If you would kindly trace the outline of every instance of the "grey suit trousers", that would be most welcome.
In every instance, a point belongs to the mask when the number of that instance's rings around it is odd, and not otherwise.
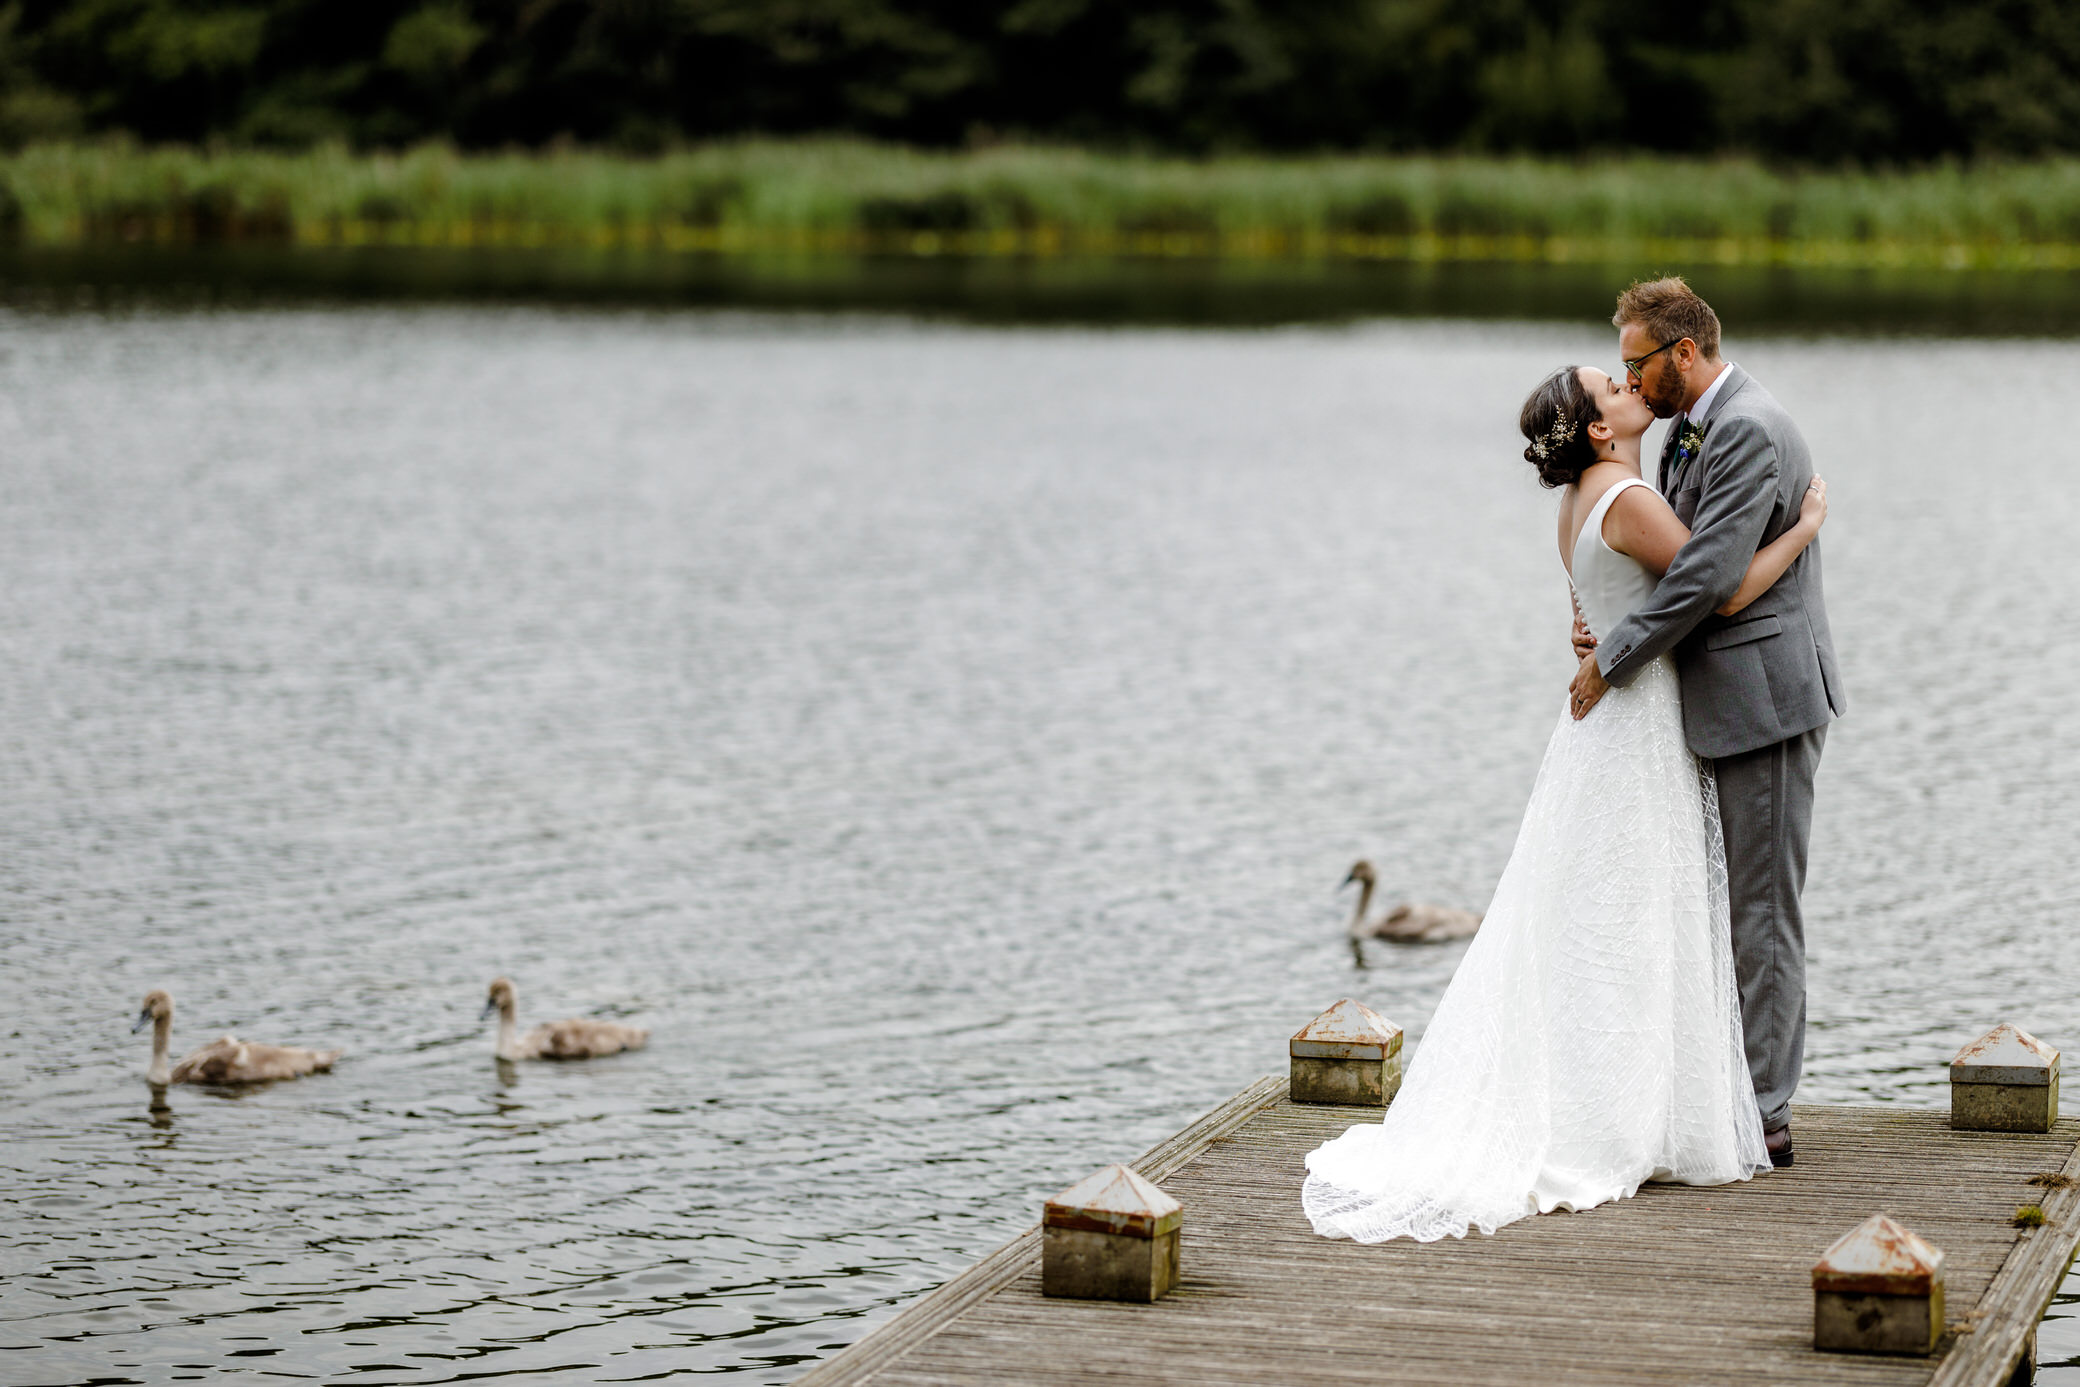
[[[1801,1075],[1806,1017],[1804,928],[1800,900],[1806,874],[1814,779],[1828,728],[1824,726],[1748,752],[1713,759],[1728,866],[1732,943],[1748,1061],[1765,1132],[1788,1126],[1791,1097]]]

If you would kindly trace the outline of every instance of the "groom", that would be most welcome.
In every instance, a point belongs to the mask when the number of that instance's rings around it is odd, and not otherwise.
[[[1672,649],[1679,674],[1687,743],[1715,769],[1729,876],[1732,940],[1749,1065],[1773,1165],[1792,1165],[1789,1103],[1801,1073],[1805,1024],[1805,950],[1800,898],[1805,878],[1814,778],[1829,721],[1846,710],[1824,605],[1817,539],[1768,592],[1731,618],[1715,613],[1737,590],[1754,555],[1796,521],[1813,472],[1805,441],[1778,402],[1738,366],[1720,359],[1720,323],[1714,311],[1679,276],[1635,284],[1619,295],[1614,320],[1630,387],[1662,418],[1674,418],[1660,457],[1659,488],[1692,533],[1649,598],[1598,643],[1577,620],[1574,643],[1583,660],[1570,688],[1573,716],[1584,717],[1611,685],[1627,686],[1650,661]]]

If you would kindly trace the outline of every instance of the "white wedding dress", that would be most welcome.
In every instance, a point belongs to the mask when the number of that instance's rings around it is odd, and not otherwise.
[[[1676,671],[1665,654],[1576,723],[1564,710],[1536,779],[1514,849],[1482,925],[1439,1004],[1384,1121],[1355,1127],[1309,1154],[1303,1206],[1317,1233],[1369,1242],[1488,1233],[1532,1213],[1586,1208],[1631,1195],[1648,1179],[1716,1185],[1770,1169],[1744,1052],[1730,944],[1724,859],[1711,775],[1685,747]],[[1574,543],[1572,578],[1591,631],[1607,632],[1656,585],[1652,574],[1602,540],[1603,517],[1628,479],[1599,500]]]

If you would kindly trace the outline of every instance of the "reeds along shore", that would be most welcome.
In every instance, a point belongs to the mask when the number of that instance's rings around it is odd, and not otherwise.
[[[398,154],[356,154],[338,146],[291,153],[102,144],[38,145],[0,157],[0,233],[27,245],[257,240],[329,245],[648,247],[682,251],[1006,255],[1136,255],[1589,261],[1644,255],[1725,264],[2052,269],[2080,267],[2080,159],[1882,172],[1777,172],[1750,162],[1633,158],[1581,163],[1469,158],[1361,156],[1188,160],[1015,146],[943,153],[841,140],[720,142],[648,159],[581,150],[469,154],[433,145]]]

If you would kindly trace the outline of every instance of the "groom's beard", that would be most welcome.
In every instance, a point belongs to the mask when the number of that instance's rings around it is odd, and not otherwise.
[[[1642,382],[1641,396],[1658,419],[1670,419],[1680,412],[1686,385],[1680,376],[1670,372],[1665,374],[1658,374],[1654,382]]]

